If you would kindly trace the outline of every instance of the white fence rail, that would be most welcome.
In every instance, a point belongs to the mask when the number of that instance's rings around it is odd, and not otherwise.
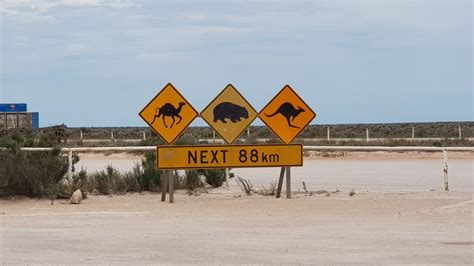
[[[412,142],[423,141],[428,141],[461,140],[457,137],[439,138],[441,137],[430,137],[408,138],[370,138],[333,138],[329,139],[325,138],[298,138],[298,140],[305,142],[312,142],[329,141],[337,143],[337,142],[350,141],[362,142],[391,141],[408,141]],[[90,143],[111,142],[116,142],[120,141],[123,142],[138,143],[147,138],[139,139],[113,138],[103,139],[86,139],[84,138],[80,139],[76,139],[72,138],[67,141],[76,142]],[[206,142],[211,144],[216,143],[224,143],[224,140],[217,138],[214,139],[211,138],[207,139],[199,139],[198,142]],[[259,143],[265,143],[273,139],[267,138],[257,138],[255,141]],[[474,138],[471,137],[461,138],[468,141],[474,141]],[[238,139],[243,143],[247,140],[244,138]]]
[[[446,191],[449,191],[448,178],[448,151],[457,151],[474,152],[474,147],[430,147],[422,146],[424,147],[410,146],[389,147],[381,146],[304,146],[302,151],[315,151],[322,150],[326,151],[331,150],[356,151],[421,151],[442,152],[443,156],[443,165],[444,187]],[[62,148],[62,152],[68,153],[68,160],[69,164],[68,171],[68,177],[72,176],[72,156],[73,152],[118,152],[141,151],[152,151],[156,150],[156,146],[130,146],[128,147],[84,147]],[[20,150],[29,151],[49,151],[53,148],[33,148],[25,147]]]
[[[303,146],[303,150],[336,150],[359,151],[427,151],[470,151],[474,151],[474,147],[441,147],[419,146],[395,146],[391,147],[383,146]],[[124,146],[122,147],[75,147],[67,148],[69,147],[61,148],[63,152],[85,152],[118,151],[116,152],[123,151],[125,152],[130,151],[147,151],[156,150],[156,146]],[[21,150],[28,151],[48,151],[53,149],[51,148],[24,147],[22,147]]]

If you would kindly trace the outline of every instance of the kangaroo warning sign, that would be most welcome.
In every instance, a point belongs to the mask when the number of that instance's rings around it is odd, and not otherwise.
[[[184,169],[195,168],[199,169],[208,168],[223,168],[254,167],[270,167],[293,166],[302,166],[302,145],[298,144],[285,145],[281,144],[277,145],[227,145],[193,146],[157,146],[157,168],[169,170],[172,169]]]
[[[224,89],[201,113],[200,115],[224,140],[231,145],[245,130],[257,116],[257,112],[233,86],[229,83]]]
[[[172,144],[198,115],[198,112],[194,109],[171,83],[168,83],[143,109],[139,114],[142,119],[168,144]]]
[[[289,143],[316,117],[316,113],[303,101],[289,85],[286,85],[262,110],[259,114],[259,118],[285,143]]]

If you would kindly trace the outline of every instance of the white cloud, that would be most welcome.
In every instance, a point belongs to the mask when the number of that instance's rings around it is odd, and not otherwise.
[[[3,13],[8,16],[14,17],[20,21],[23,22],[35,22],[46,21],[50,21],[55,20],[53,16],[41,14],[40,12],[32,11],[23,11],[12,9],[6,8],[2,6],[0,6],[0,12]]]
[[[123,8],[140,7],[140,5],[131,0],[58,0],[54,1],[44,0],[4,0],[0,5],[0,12],[24,22],[46,21],[55,20],[52,15],[46,14],[52,9],[58,7],[104,7],[118,9]]]

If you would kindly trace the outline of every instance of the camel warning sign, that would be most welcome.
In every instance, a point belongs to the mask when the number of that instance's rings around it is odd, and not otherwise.
[[[316,117],[316,113],[305,103],[289,85],[287,85],[259,112],[259,117],[283,142],[288,144]]]
[[[222,91],[201,113],[200,115],[227,143],[232,144],[245,130],[252,122],[257,117],[257,113],[254,109],[239,92],[235,89],[233,85],[229,84]]]
[[[198,113],[186,100],[172,84],[168,83],[143,109],[139,114],[142,119],[168,144],[172,144],[198,115]]]

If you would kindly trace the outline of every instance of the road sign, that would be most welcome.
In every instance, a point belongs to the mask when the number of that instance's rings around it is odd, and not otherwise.
[[[229,144],[233,143],[245,130],[257,116],[257,112],[233,86],[230,83],[200,114],[203,119]]]
[[[259,118],[285,143],[289,143],[317,116],[314,112],[296,93],[288,84],[262,109],[262,110],[259,114]]]
[[[173,143],[197,116],[198,112],[194,109],[171,83],[168,83],[143,109],[139,114],[142,119],[168,144]]]
[[[183,169],[224,168],[253,167],[271,167],[294,166],[302,166],[302,145],[297,144],[286,145],[282,144],[274,145],[226,145],[196,146],[157,146],[157,169]]]

